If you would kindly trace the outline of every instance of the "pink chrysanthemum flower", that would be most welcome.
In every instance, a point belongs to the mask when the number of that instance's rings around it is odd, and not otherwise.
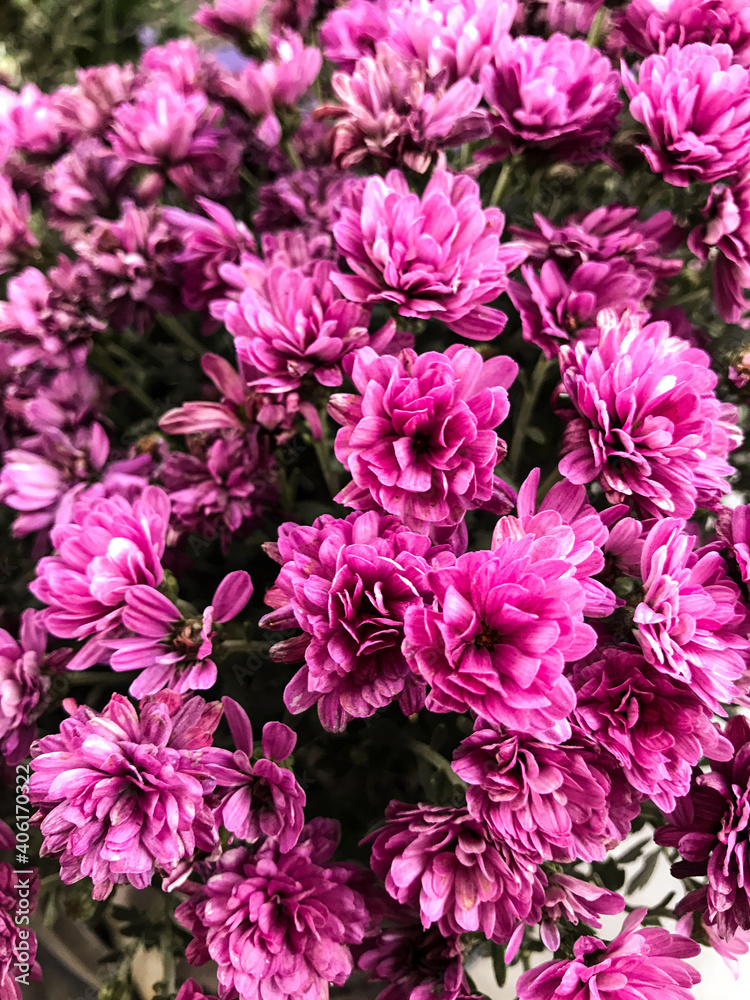
[[[728,452],[741,443],[736,407],[719,402],[714,392],[718,377],[711,371],[709,354],[670,334],[668,323],[654,323],[643,326],[639,318],[626,314],[619,320],[611,313],[605,313],[599,320],[601,335],[598,346],[589,352],[584,344],[560,348],[562,383],[570,409],[559,466],[561,473],[574,483],[582,484],[598,480],[611,504],[625,502],[649,516],[690,516],[698,505],[715,509],[722,495],[730,490],[726,478],[734,471],[726,460]]]
[[[479,931],[490,940],[503,944],[508,941],[518,922],[536,923],[540,916],[545,880],[542,870],[522,853],[512,851],[502,842],[494,841],[483,826],[475,821],[466,810],[421,803],[415,806],[392,800],[386,810],[386,826],[364,839],[372,842],[371,867],[394,899],[403,905],[418,906],[424,929],[435,925],[445,937]]]
[[[346,297],[356,302],[392,302],[399,315],[421,319],[438,318],[456,333],[469,339],[490,340],[503,330],[507,318],[504,313],[484,305],[507,289],[507,276],[527,255],[517,244],[499,244],[505,218],[498,208],[482,209],[477,182],[465,175],[453,175],[440,168],[433,173],[421,198],[410,191],[406,178],[399,170],[389,171],[385,178],[374,176],[365,181],[353,208],[345,208],[334,228],[335,239],[354,275],[332,275],[332,279]]]
[[[215,0],[214,4],[204,3],[193,16],[193,20],[211,34],[242,44],[247,42],[250,35],[254,32],[259,16],[266,5],[266,0]]]
[[[722,702],[730,703],[739,695],[735,681],[742,676],[750,661],[750,641],[747,637],[747,614],[738,588],[729,577],[722,556],[714,550],[693,553],[696,538],[686,532],[684,520],[668,518],[657,522],[647,535],[641,557],[641,574],[644,590],[642,602],[636,606],[633,620],[634,634],[648,662],[659,671],[688,686],[714,712]]]
[[[260,621],[265,628],[302,627],[303,635],[277,644],[272,650],[273,659],[298,661],[304,657],[305,663],[284,691],[285,704],[295,715],[316,704],[325,729],[340,732],[352,718],[367,718],[396,699],[407,716],[419,710],[424,705],[424,683],[413,674],[401,651],[407,609],[420,606],[429,594],[425,581],[430,553],[430,539],[407,528],[394,517],[373,512],[351,514],[341,521],[324,514],[309,528],[290,523],[280,526],[278,542],[265,545],[266,551],[283,566],[265,601],[276,609]]]
[[[491,110],[492,137],[495,143],[480,153],[480,159],[487,161],[497,160],[525,150],[550,152],[558,159],[585,161],[600,159],[617,127],[621,103],[618,98],[620,82],[608,59],[596,48],[562,34],[554,34],[548,39],[527,36],[502,38],[494,50],[492,62],[482,70],[481,77],[485,98]]]
[[[36,734],[36,721],[47,705],[51,678],[41,670],[45,663],[47,632],[39,620],[41,613],[29,609],[22,613],[18,641],[4,629],[0,629],[0,752],[5,763],[14,767],[28,755],[31,744]]]
[[[36,909],[37,897],[40,883],[37,868],[30,873],[15,870],[11,863],[0,860],[0,997],[4,1000],[23,1000],[22,985],[28,985],[29,980],[41,980],[42,970],[36,958],[37,950],[37,940],[35,932],[28,926],[29,918]]]
[[[262,232],[292,229],[302,227],[307,231],[330,232],[350,191],[358,186],[359,180],[355,175],[338,169],[330,164],[296,170],[281,176],[259,188],[257,196],[259,207],[253,218],[256,228]]]
[[[617,893],[566,874],[552,871],[548,876],[540,926],[540,938],[550,952],[556,952],[560,946],[561,937],[558,925],[561,919],[575,925],[582,921],[589,926],[597,929],[601,928],[601,916],[621,913],[625,906],[625,900]]]
[[[625,645],[618,647],[607,647],[571,667],[570,677],[576,692],[575,722],[596,742],[616,758],[630,784],[639,792],[651,799],[661,809],[668,812],[674,809],[676,799],[686,794],[690,786],[693,768],[703,756],[723,760],[731,757],[731,748],[711,721],[711,712],[688,686],[666,676],[647,662],[637,646]]]
[[[67,242],[71,243],[83,235],[87,227],[97,216],[109,218],[119,215],[123,201],[134,197],[130,166],[114,154],[109,146],[94,137],[78,142],[45,173],[44,186],[49,195],[50,205],[48,212],[49,224],[60,231]]]
[[[627,68],[623,66],[623,83],[630,102],[630,114],[646,127],[652,144],[640,147],[653,171],[661,173],[669,184],[687,186],[694,181],[708,183],[736,176],[750,161],[750,71],[733,63],[733,51],[727,44],[709,45],[696,43],[683,46],[671,45],[663,55],[650,55],[640,67],[638,82]]]
[[[153,587],[139,584],[130,587],[125,594],[126,606],[122,615],[122,624],[132,635],[105,640],[106,648],[113,650],[110,661],[113,671],[124,671],[137,669],[141,671],[129,687],[129,692],[135,699],[151,695],[166,687],[179,693],[212,688],[216,681],[218,668],[212,658],[214,631],[213,624],[229,621],[242,611],[254,590],[248,573],[236,571],[227,575],[219,585],[210,605],[200,614],[191,616],[178,609],[175,604]]]
[[[489,131],[485,112],[478,107],[482,97],[481,86],[464,77],[448,87],[444,75],[434,79],[420,62],[394,52],[389,40],[378,44],[374,56],[365,56],[357,62],[351,74],[339,72],[333,74],[331,85],[341,105],[326,105],[315,110],[316,118],[334,118],[333,137],[333,161],[342,168],[352,167],[371,156],[388,164],[403,165],[419,173],[426,173],[441,149],[459,146],[487,135]]]
[[[302,834],[306,796],[293,772],[282,764],[294,752],[297,736],[289,727],[279,722],[267,722],[263,728],[260,748],[254,747],[252,726],[246,712],[232,698],[224,697],[222,702],[235,747],[234,751],[213,749],[210,759],[210,771],[217,781],[217,791],[221,797],[214,811],[216,818],[228,831],[247,843],[275,841],[284,854],[293,849]]]
[[[29,797],[38,807],[44,841],[41,854],[59,856],[63,883],[70,884],[90,875],[95,899],[105,899],[117,884],[129,883],[139,889],[148,887],[155,872],[172,873],[181,861],[190,861],[197,850],[211,852],[218,844],[217,827],[204,797],[216,785],[201,758],[221,717],[221,705],[195,697],[186,701],[175,692],[164,692],[141,703],[140,714],[125,697],[115,694],[100,714],[69,699],[64,703],[70,717],[61,723],[59,734],[44,737],[34,745]]]
[[[430,573],[427,580],[435,595],[435,604],[407,611],[405,652],[412,660],[415,670],[432,686],[425,705],[433,712],[472,711],[497,727],[506,725],[520,732],[544,733],[543,739],[563,740],[571,733],[566,719],[575,703],[573,688],[563,674],[565,662],[581,658],[593,649],[596,639],[594,630],[582,620],[588,594],[576,575],[575,552],[577,544],[573,530],[561,525],[552,537],[510,533],[496,540],[494,550],[468,553]]]
[[[547,962],[522,974],[517,986],[519,1000],[626,1000],[663,1000],[667,996],[672,1000],[694,1000],[692,986],[700,981],[700,973],[682,959],[696,956],[701,950],[697,943],[658,927],[639,927],[648,911],[644,907],[626,916],[621,933],[608,945],[595,937],[583,936],[574,943],[574,959]]]
[[[65,134],[75,142],[94,137],[101,140],[112,125],[112,113],[117,106],[132,99],[138,76],[132,64],[128,63],[124,65],[108,64],[76,70],[76,85],[59,88],[55,93],[55,108],[60,116]]]
[[[57,553],[40,559],[36,568],[36,577],[29,587],[34,596],[48,607],[43,613],[44,626],[55,636],[78,639],[109,634],[121,624],[128,589],[137,583],[157,587],[163,577],[161,558],[164,552],[169,520],[169,500],[162,490],[148,486],[133,504],[118,496],[106,499],[80,499],[73,510],[71,521],[51,528],[51,542]],[[85,646],[80,659],[68,665],[73,669],[91,665],[101,651],[100,644],[95,641],[87,656]]]
[[[747,817],[750,812],[750,720],[739,714],[727,721],[725,733],[733,748],[733,757],[725,762],[711,763],[711,770],[703,773],[696,768],[691,789],[668,818],[669,825],[658,830],[654,836],[658,844],[677,848],[683,859],[672,866],[672,874],[678,878],[696,878],[707,875],[707,885],[688,894],[678,905],[677,915],[696,910],[703,912],[706,923],[712,925],[720,938],[729,939],[738,931],[750,931],[750,887],[747,876],[750,859],[750,840]]]
[[[29,228],[29,222],[31,211],[30,199],[27,192],[16,193],[7,177],[0,175],[0,275],[12,268],[40,244]]]
[[[223,1000],[238,996],[243,1000],[259,1000],[267,996],[279,1000],[327,1000],[329,984],[343,984],[352,971],[353,963],[349,946],[361,942],[369,919],[363,896],[347,884],[353,875],[351,865],[328,862],[338,840],[337,824],[319,819],[307,824],[305,841],[286,853],[280,853],[277,846],[268,843],[254,853],[243,846],[224,852],[204,886],[192,885],[192,896],[177,908],[176,917],[195,937],[186,950],[188,961],[197,966],[211,959],[218,963],[219,997]]]
[[[462,741],[454,754],[453,770],[468,783],[467,804],[470,814],[500,841],[538,861],[549,860],[559,862],[603,860],[608,850],[626,837],[633,819],[640,810],[640,799],[627,786],[614,759],[578,734],[561,746],[550,745],[515,732],[502,732],[478,723],[474,733]]]
[[[746,584],[750,583],[750,504],[741,504],[734,508],[720,507],[717,513],[717,519],[716,530],[719,537],[730,551],[737,564],[742,581]]]
[[[338,502],[363,509],[374,505],[393,514],[414,530],[427,531],[436,526],[456,526],[470,508],[495,506],[497,514],[508,510],[507,493],[494,475],[494,468],[505,453],[505,446],[494,430],[509,413],[507,389],[517,374],[517,364],[502,355],[483,362],[480,354],[471,347],[452,345],[444,353],[403,351],[396,357],[378,357],[371,347],[363,348],[354,355],[348,373],[361,395],[334,394],[329,401],[329,412],[343,427],[336,436],[335,454],[354,479],[336,498]]]
[[[327,16],[321,27],[320,34],[320,44],[326,58],[344,72],[351,73],[360,58],[373,55],[377,42],[387,38],[390,28],[388,13],[388,5],[376,4],[368,0],[351,0],[346,5],[334,8]]]
[[[671,45],[685,46],[692,43],[702,42],[710,45],[724,43],[731,47],[736,62],[744,66],[750,66],[750,10],[744,0],[670,0],[658,2],[651,0],[633,0],[618,14],[616,25],[628,47],[643,56],[666,52]]]

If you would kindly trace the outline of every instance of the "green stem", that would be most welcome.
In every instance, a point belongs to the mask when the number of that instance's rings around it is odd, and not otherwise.
[[[331,464],[329,443],[327,435],[327,414],[324,409],[320,415],[322,432],[320,440],[313,438],[312,443],[326,485],[332,499],[339,492],[338,477],[335,469]]]
[[[173,316],[165,314],[158,314],[157,319],[164,330],[170,334],[174,340],[190,350],[200,358],[205,352],[204,346],[184,327],[182,323]]]
[[[553,363],[542,354],[538,360],[526,389],[515,425],[508,457],[508,466],[512,480],[517,481],[517,467],[520,460],[527,434],[527,430],[547,374]]]
[[[165,986],[165,993],[170,995],[177,990],[176,977],[176,966],[174,950],[172,920],[172,912],[169,895],[165,893],[164,900],[164,926],[162,936],[162,950],[164,965],[164,974],[163,979]]]
[[[92,685],[101,683],[108,684],[122,676],[114,671],[109,672],[85,670],[80,672],[70,671],[64,675],[70,687],[79,686]]]
[[[446,775],[452,784],[457,787],[466,788],[466,784],[453,770],[448,760],[424,742],[414,739],[409,739],[406,745],[413,751],[415,755],[421,758]]]
[[[506,159],[499,174],[491,195],[489,202],[490,206],[498,206],[509,184],[515,163],[515,158],[512,156]]]
[[[157,408],[153,400],[138,386],[130,382],[122,369],[112,361],[105,350],[100,345],[94,344],[88,357],[93,366],[112,381],[126,390],[137,403],[151,416],[155,413]]]

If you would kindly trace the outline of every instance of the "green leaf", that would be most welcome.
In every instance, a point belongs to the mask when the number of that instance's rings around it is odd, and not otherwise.
[[[626,864],[631,863],[636,860],[641,856],[644,847],[648,844],[652,842],[652,838],[649,836],[640,841],[624,854],[618,858],[618,864]]]
[[[494,942],[490,944],[494,976],[500,989],[505,985],[507,974],[507,966],[505,960],[505,947]]]
[[[626,892],[631,893],[647,885],[653,874],[659,857],[661,853],[661,848],[657,848],[648,855],[647,855],[641,868],[633,877],[627,885]]]

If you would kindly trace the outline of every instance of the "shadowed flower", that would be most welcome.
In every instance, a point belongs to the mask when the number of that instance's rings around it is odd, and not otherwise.
[[[581,937],[573,944],[574,959],[547,962],[522,974],[517,984],[518,1000],[631,1000],[665,1000],[694,1000],[692,986],[700,981],[700,973],[682,959],[696,956],[701,950],[697,943],[658,927],[639,927],[648,911],[643,907],[626,916],[621,933],[609,945],[592,936]]]
[[[50,675],[41,672],[45,662],[47,632],[39,620],[40,612],[29,609],[22,613],[18,640],[14,639],[5,629],[0,629],[0,752],[5,763],[13,767],[28,756],[30,746],[36,734],[36,721],[49,702]],[[51,663],[61,657],[52,655]]]
[[[250,36],[254,31],[260,14],[266,4],[266,0],[214,0],[214,4],[204,3],[193,16],[193,20],[211,34],[242,44],[247,42]]]
[[[391,169],[385,178],[370,176],[360,190],[352,208],[345,208],[334,228],[335,239],[354,275],[335,274],[330,277],[346,297],[356,302],[391,302],[399,315],[421,319],[438,318],[454,332],[469,339],[490,340],[502,332],[507,318],[503,312],[484,305],[507,289],[507,276],[527,255],[517,244],[499,244],[505,216],[496,208],[482,209],[477,182],[465,175],[453,175],[440,168],[433,173],[421,197],[411,192],[403,173]]]
[[[108,217],[119,214],[123,199],[132,199],[134,195],[130,166],[112,152],[111,148],[98,139],[88,138],[79,141],[45,173],[44,183],[50,199],[49,223],[61,231],[66,241],[71,243],[83,235],[87,227],[97,216]]]
[[[737,564],[742,581],[746,584],[750,583],[750,504],[741,504],[736,507],[732,508],[722,506],[717,513],[717,519],[716,530],[719,537],[730,551]]]
[[[181,987],[174,1000],[217,1000],[216,996],[209,996],[203,992],[203,990],[195,980],[189,978]]]
[[[219,843],[214,817],[203,798],[215,785],[201,759],[221,716],[221,706],[196,697],[186,700],[172,691],[141,701],[140,714],[125,697],[116,693],[100,714],[69,699],[64,703],[70,717],[61,723],[59,733],[44,737],[33,746],[29,798],[40,809],[36,815],[44,838],[42,854],[60,857],[60,877],[68,885],[90,875],[95,899],[106,899],[116,884],[129,883],[140,890],[148,887],[156,870],[169,874],[183,861],[190,861],[197,850],[211,852]]]
[[[42,978],[42,971],[37,959],[37,940],[35,932],[27,926],[30,916],[36,909],[40,881],[38,870],[34,869],[26,878],[18,877],[27,873],[14,870],[13,864],[0,860],[0,997],[4,1000],[23,1000],[22,985],[28,985],[30,979],[37,981]],[[29,867],[25,862],[23,868]]]

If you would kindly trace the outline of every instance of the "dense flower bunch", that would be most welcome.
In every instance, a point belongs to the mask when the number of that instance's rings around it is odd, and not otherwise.
[[[20,1000],[14,962],[36,975],[34,936],[25,930],[40,879],[42,915],[127,916],[128,932],[163,959],[162,993],[181,1000],[328,1000],[341,987],[382,1000],[476,1000],[472,964],[491,952],[499,982],[507,964],[523,964],[518,1000],[689,1000],[699,975],[686,961],[706,947],[742,968],[750,939],[748,830],[750,762],[750,467],[742,441],[750,416],[750,16],[740,0],[340,0],[208,0],[196,6],[192,36],[161,41],[150,26],[137,59],[83,69],[51,92],[7,78],[0,89],[0,781],[17,780],[17,844],[40,845],[38,858],[0,859],[0,1000]],[[681,891],[634,912],[630,891],[647,883],[664,852]],[[118,944],[107,997],[131,995],[136,946]],[[622,932],[608,942],[603,918],[626,911]],[[0,823],[0,851],[12,848],[10,831]],[[28,869],[28,896],[11,880]]]

